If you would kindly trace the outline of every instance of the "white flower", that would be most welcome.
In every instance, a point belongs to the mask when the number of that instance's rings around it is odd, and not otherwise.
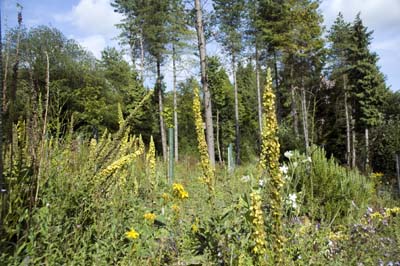
[[[298,162],[293,162],[293,166],[295,169],[298,165]]]
[[[241,181],[244,182],[249,182],[250,180],[250,176],[248,175],[244,176],[242,176]]]
[[[259,182],[258,182],[260,187],[264,187],[265,183],[265,180],[264,179],[260,179]]]
[[[284,154],[285,157],[289,159],[293,156],[293,152],[291,151],[286,151]]]
[[[288,170],[288,167],[286,165],[282,165],[284,166],[279,167],[280,171],[284,174],[287,174]]]
[[[309,155],[306,160],[311,163],[312,161],[311,157]]]
[[[297,198],[297,195],[294,193],[290,194],[289,195],[289,200],[293,202],[296,202]]]
[[[289,199],[290,203],[292,206],[292,208],[297,209],[298,206],[296,201],[297,199],[297,195],[294,193],[290,194],[289,195]]]

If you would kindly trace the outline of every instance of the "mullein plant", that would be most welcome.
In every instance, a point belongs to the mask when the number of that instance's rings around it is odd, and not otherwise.
[[[253,253],[256,259],[256,265],[265,265],[266,259],[265,261],[265,256],[267,251],[266,248],[266,233],[264,227],[264,218],[262,208],[262,201],[259,189],[258,191],[253,191],[250,195],[251,201],[250,214],[252,225],[252,232],[251,236],[254,243],[252,250],[252,254]]]
[[[146,163],[147,175],[149,179],[149,182],[153,189],[155,189],[157,183],[156,176],[156,159],[155,146],[153,138],[153,136],[151,136],[149,145],[149,149],[146,155]]]
[[[272,224],[272,244],[274,255],[274,265],[284,265],[283,251],[284,243],[284,239],[282,227],[282,190],[284,183],[279,167],[280,147],[277,135],[278,127],[275,110],[275,95],[272,88],[272,81],[270,68],[267,72],[266,84],[263,96],[263,107],[264,111],[263,116],[262,141],[262,148],[260,156],[260,167],[262,170],[262,175],[267,175],[269,182],[268,186],[269,190]]]
[[[211,195],[214,190],[213,181],[214,183],[214,170],[210,164],[210,160],[207,149],[207,144],[205,140],[203,122],[201,112],[201,106],[200,102],[199,91],[197,87],[195,87],[193,93],[194,91],[193,105],[193,109],[195,121],[196,131],[198,143],[198,147],[200,154],[201,164],[204,176],[202,180],[207,186]]]

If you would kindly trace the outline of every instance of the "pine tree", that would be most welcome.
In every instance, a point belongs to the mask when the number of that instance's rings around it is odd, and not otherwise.
[[[116,11],[125,15],[126,19],[123,30],[128,31],[127,36],[135,36],[139,30],[140,37],[142,42],[141,45],[146,52],[154,59],[156,66],[156,74],[155,95],[158,99],[160,132],[162,144],[162,147],[164,162],[167,158],[167,148],[165,126],[163,115],[163,90],[161,70],[161,66],[166,56],[166,46],[169,42],[169,20],[171,17],[169,14],[169,1],[147,0],[149,1],[136,1],[116,0],[112,5],[117,8]],[[133,28],[129,26],[133,24]]]
[[[364,160],[365,171],[369,166],[369,128],[377,126],[382,118],[382,114],[380,110],[386,90],[383,74],[379,70],[377,63],[379,57],[368,49],[371,42],[373,32],[368,30],[363,24],[359,14],[358,14],[352,26],[352,35],[349,57],[350,68],[348,72],[349,81],[351,92],[350,96],[352,101],[353,115],[357,118],[356,122],[357,130],[364,129],[365,135],[365,162]]]
[[[240,165],[240,140],[239,117],[239,111],[238,92],[236,72],[237,72],[237,63],[241,50],[243,49],[242,44],[243,38],[241,32],[243,21],[242,17],[244,16],[245,6],[244,0],[215,0],[213,5],[219,28],[219,38],[217,38],[231,58],[231,65],[233,77],[235,108],[235,135],[236,163]]]

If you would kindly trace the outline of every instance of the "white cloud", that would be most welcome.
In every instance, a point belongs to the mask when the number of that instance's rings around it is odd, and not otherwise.
[[[371,44],[373,49],[378,51],[382,50],[394,52],[397,52],[400,46],[400,33],[399,36],[389,39],[385,40],[381,40]]]
[[[78,29],[81,33],[90,34],[101,34],[109,38],[115,37],[119,31],[115,28],[115,24],[119,23],[122,18],[122,14],[117,13],[116,14],[110,4],[110,0],[80,0],[76,6],[73,6],[71,10],[65,14],[58,14],[54,16],[55,20],[61,22],[66,22],[70,23]]]
[[[100,58],[101,56],[101,51],[106,47],[107,43],[106,39],[101,35],[91,35],[78,40],[78,42],[85,48],[89,51],[91,51],[96,58]]]
[[[398,90],[400,86],[400,74],[397,66],[400,55],[400,50],[397,48],[400,47],[400,0],[322,0],[321,8],[325,21],[325,25],[329,28],[337,16],[340,11],[347,22],[353,22],[358,12],[361,12],[361,18],[365,26],[374,31],[371,46],[372,51],[377,52],[380,58],[378,63],[381,67],[381,71],[387,76],[387,84]]]
[[[367,26],[374,30],[400,30],[400,0],[384,0],[386,1],[378,0],[324,0],[321,5],[326,20],[326,24],[329,25],[333,22],[339,12],[343,14],[346,20],[353,21],[357,13],[361,11],[361,17]]]

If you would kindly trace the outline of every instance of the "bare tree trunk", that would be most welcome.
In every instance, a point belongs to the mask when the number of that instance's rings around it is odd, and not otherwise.
[[[45,84],[46,92],[45,107],[45,111],[43,121],[43,127],[41,139],[41,143],[40,154],[39,163],[38,174],[36,182],[36,190],[34,203],[36,205],[38,198],[40,184],[40,180],[42,172],[42,163],[44,155],[44,150],[46,141],[47,125],[47,121],[49,102],[49,92],[50,80],[49,59],[47,51],[45,52],[46,60],[46,75]]]
[[[350,120],[349,116],[348,97],[347,93],[346,91],[345,93],[345,97],[344,101],[345,109],[346,129],[346,156],[347,166],[350,167],[351,163],[351,139]],[[345,92],[346,90],[346,85],[344,85],[345,89]],[[344,81],[345,83],[345,79],[344,77]]]
[[[238,90],[236,76],[236,59],[235,55],[232,55],[232,70],[233,76],[234,90],[234,94],[235,114],[235,136],[236,134],[235,142],[236,160],[236,164],[239,165],[240,163],[240,137],[239,118],[238,99]]]
[[[38,157],[38,115],[38,91],[37,86],[35,86],[33,74],[33,71],[30,67],[28,70],[30,80],[32,109],[31,111],[32,113],[30,121],[29,132],[30,136],[29,137],[30,141],[29,146],[29,151],[31,155],[31,164],[33,172],[30,179],[30,187],[29,189],[30,193],[29,208],[29,212],[31,213],[34,203],[36,187],[36,178],[38,175],[39,168]]]
[[[257,96],[258,106],[258,118],[260,133],[260,137],[262,134],[262,103],[261,98],[262,100],[261,91],[260,81],[259,58],[259,54],[257,45],[256,43],[255,51],[256,75]]]
[[[9,104],[8,112],[9,122],[9,132],[8,132],[11,145],[10,148],[10,169],[14,168],[13,167],[14,156],[13,139],[13,125],[15,117],[15,106],[17,86],[18,81],[19,59],[19,50],[21,34],[22,18],[22,13],[18,11],[18,28],[16,48],[15,62],[13,66],[13,72],[11,88]]]
[[[355,124],[355,120],[351,114],[350,119],[351,123],[351,127],[352,145],[351,163],[351,167],[354,168],[356,167],[356,141]]]
[[[201,80],[203,89],[204,97],[205,114],[206,128],[206,135],[208,150],[210,161],[211,166],[215,168],[215,160],[214,139],[213,126],[212,113],[211,96],[210,92],[208,88],[208,80],[206,72],[206,47],[203,25],[202,11],[200,3],[200,0],[195,0],[196,18],[196,28],[198,40],[198,46],[200,58],[201,74]]]
[[[369,168],[369,130],[367,126],[365,129],[365,164],[364,168],[365,167],[364,171],[367,172]]]
[[[156,86],[158,91],[159,111],[160,123],[160,130],[162,143],[163,159],[165,163],[168,155],[167,150],[167,146],[165,128],[164,120],[163,115],[163,96],[162,91],[161,76],[161,72],[160,67],[161,69],[161,64],[160,59],[157,59],[157,82]]]
[[[219,128],[219,111],[217,108],[216,117],[216,136],[217,148],[219,161],[220,165],[223,161],[220,147]]]
[[[6,111],[7,97],[7,83],[8,73],[9,55],[9,51],[10,39],[8,38],[7,37],[6,46],[5,64],[4,68],[4,78],[2,82],[3,86],[2,91],[2,97],[3,97],[1,102],[3,110],[3,112]],[[1,72],[2,74],[3,72],[3,71]]]
[[[176,82],[177,84],[176,75],[176,51],[174,43],[172,46],[173,55],[172,53],[173,69],[173,102],[174,122],[174,150],[175,160],[177,163],[179,159],[178,154],[178,124],[177,105],[177,101]]]
[[[292,84],[291,86],[291,114],[293,121],[293,126],[296,138],[299,138],[298,120],[298,116],[296,104],[295,93],[295,88]]]
[[[293,127],[296,139],[300,138],[299,137],[298,120],[298,116],[296,104],[295,89],[296,89],[293,84],[290,85],[291,99],[291,114],[293,121]],[[291,66],[290,75],[292,81],[293,79],[293,66]]]
[[[282,119],[282,108],[280,100],[281,94],[280,96],[279,87],[279,79],[277,61],[277,55],[275,49],[274,52],[274,65],[275,79],[276,105],[276,111],[278,123],[280,123]]]
[[[301,90],[301,103],[302,119],[303,129],[305,145],[306,150],[306,154],[309,155],[309,140],[308,121],[308,115],[306,101],[306,96],[304,87],[302,87]]]
[[[141,32],[139,40],[140,44],[141,60],[140,77],[142,82],[144,79],[144,53],[143,36],[142,29],[141,27],[140,32]]]

